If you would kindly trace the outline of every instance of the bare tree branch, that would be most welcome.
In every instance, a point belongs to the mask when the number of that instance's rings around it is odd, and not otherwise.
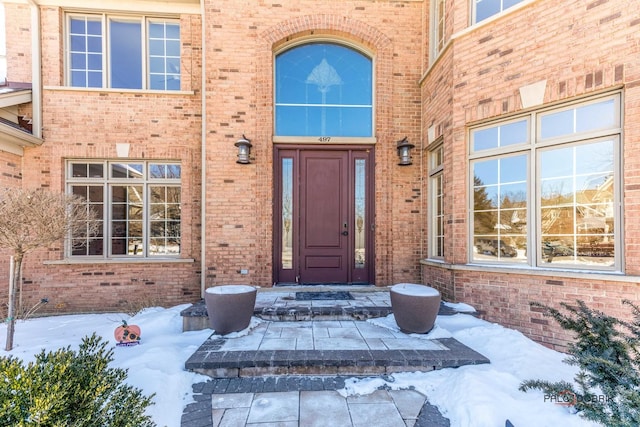
[[[81,239],[93,236],[98,233],[100,223],[94,211],[89,208],[83,199],[77,196],[53,192],[41,189],[32,190],[14,189],[6,189],[0,195],[0,245],[12,251],[14,259],[13,283],[9,283],[8,324],[6,351],[10,351],[13,345],[15,302],[17,285],[22,282],[21,269],[24,255],[34,249],[47,247],[58,241],[72,236]]]

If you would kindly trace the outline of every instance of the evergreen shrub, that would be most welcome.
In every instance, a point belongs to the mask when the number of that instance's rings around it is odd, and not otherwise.
[[[35,361],[24,365],[22,361],[14,357],[0,357],[0,424],[19,427],[37,426],[84,427],[150,427],[156,425],[144,412],[152,403],[152,396],[145,397],[140,390],[123,383],[127,376],[127,370],[109,367],[109,363],[113,361],[113,349],[107,349],[107,343],[94,333],[91,337],[84,337],[77,352],[72,351],[70,347],[47,353],[43,350],[35,356]]]
[[[575,335],[575,341],[568,346],[568,357],[565,362],[579,367],[579,372],[574,379],[575,383],[563,381],[553,382],[541,380],[527,380],[521,384],[520,390],[538,389],[550,396],[555,396],[556,403],[574,407],[577,412],[586,419],[598,422],[609,427],[638,427],[640,423],[640,309],[625,299],[624,303],[630,306],[633,312],[633,322],[626,322],[589,308],[583,301],[577,301],[577,306],[560,303],[566,313],[539,303],[534,303],[530,305],[544,309],[543,314],[556,320],[565,330],[572,331]]]

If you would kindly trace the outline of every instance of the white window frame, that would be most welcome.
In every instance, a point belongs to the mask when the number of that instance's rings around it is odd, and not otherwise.
[[[517,116],[469,127],[469,197],[468,238],[469,246],[468,259],[475,264],[490,264],[508,267],[520,267],[611,272],[622,272],[624,268],[624,244],[622,208],[622,181],[623,177],[622,162],[622,117],[621,113],[622,97],[621,91],[615,91],[568,102],[563,104],[541,109]],[[541,248],[542,234],[540,214],[541,210],[540,153],[544,150],[589,144],[611,140],[614,148],[613,159],[614,188],[613,192],[614,246],[614,258],[611,266],[544,262]],[[473,165],[474,161],[496,159],[515,154],[524,154],[528,155],[527,188],[527,222],[528,226],[527,255],[526,263],[497,262],[474,260],[474,198]],[[568,134],[541,140],[541,119],[546,115],[579,108],[608,100],[614,100],[614,123],[612,127]],[[473,132],[519,121],[527,117],[529,121],[529,136],[530,142],[474,151]]]

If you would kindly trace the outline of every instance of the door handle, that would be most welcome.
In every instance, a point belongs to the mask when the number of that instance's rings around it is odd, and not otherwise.
[[[344,222],[343,224],[343,228],[344,230],[340,233],[344,236],[347,236],[348,234],[348,229],[347,231],[348,226],[347,222]]]
[[[344,231],[341,233],[343,236],[347,236],[348,235],[348,231]]]

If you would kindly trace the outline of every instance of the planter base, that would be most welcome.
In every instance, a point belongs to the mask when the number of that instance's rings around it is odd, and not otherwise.
[[[225,285],[206,289],[205,294],[205,302],[209,319],[209,326],[218,334],[225,335],[232,332],[236,332],[244,329],[248,327],[254,310],[256,298],[256,288],[244,285]]]
[[[390,292],[390,296],[393,313],[397,324],[403,332],[412,333],[427,333],[433,328],[440,306],[441,298],[440,293],[435,289],[427,286],[415,284],[398,284],[391,287]]]

